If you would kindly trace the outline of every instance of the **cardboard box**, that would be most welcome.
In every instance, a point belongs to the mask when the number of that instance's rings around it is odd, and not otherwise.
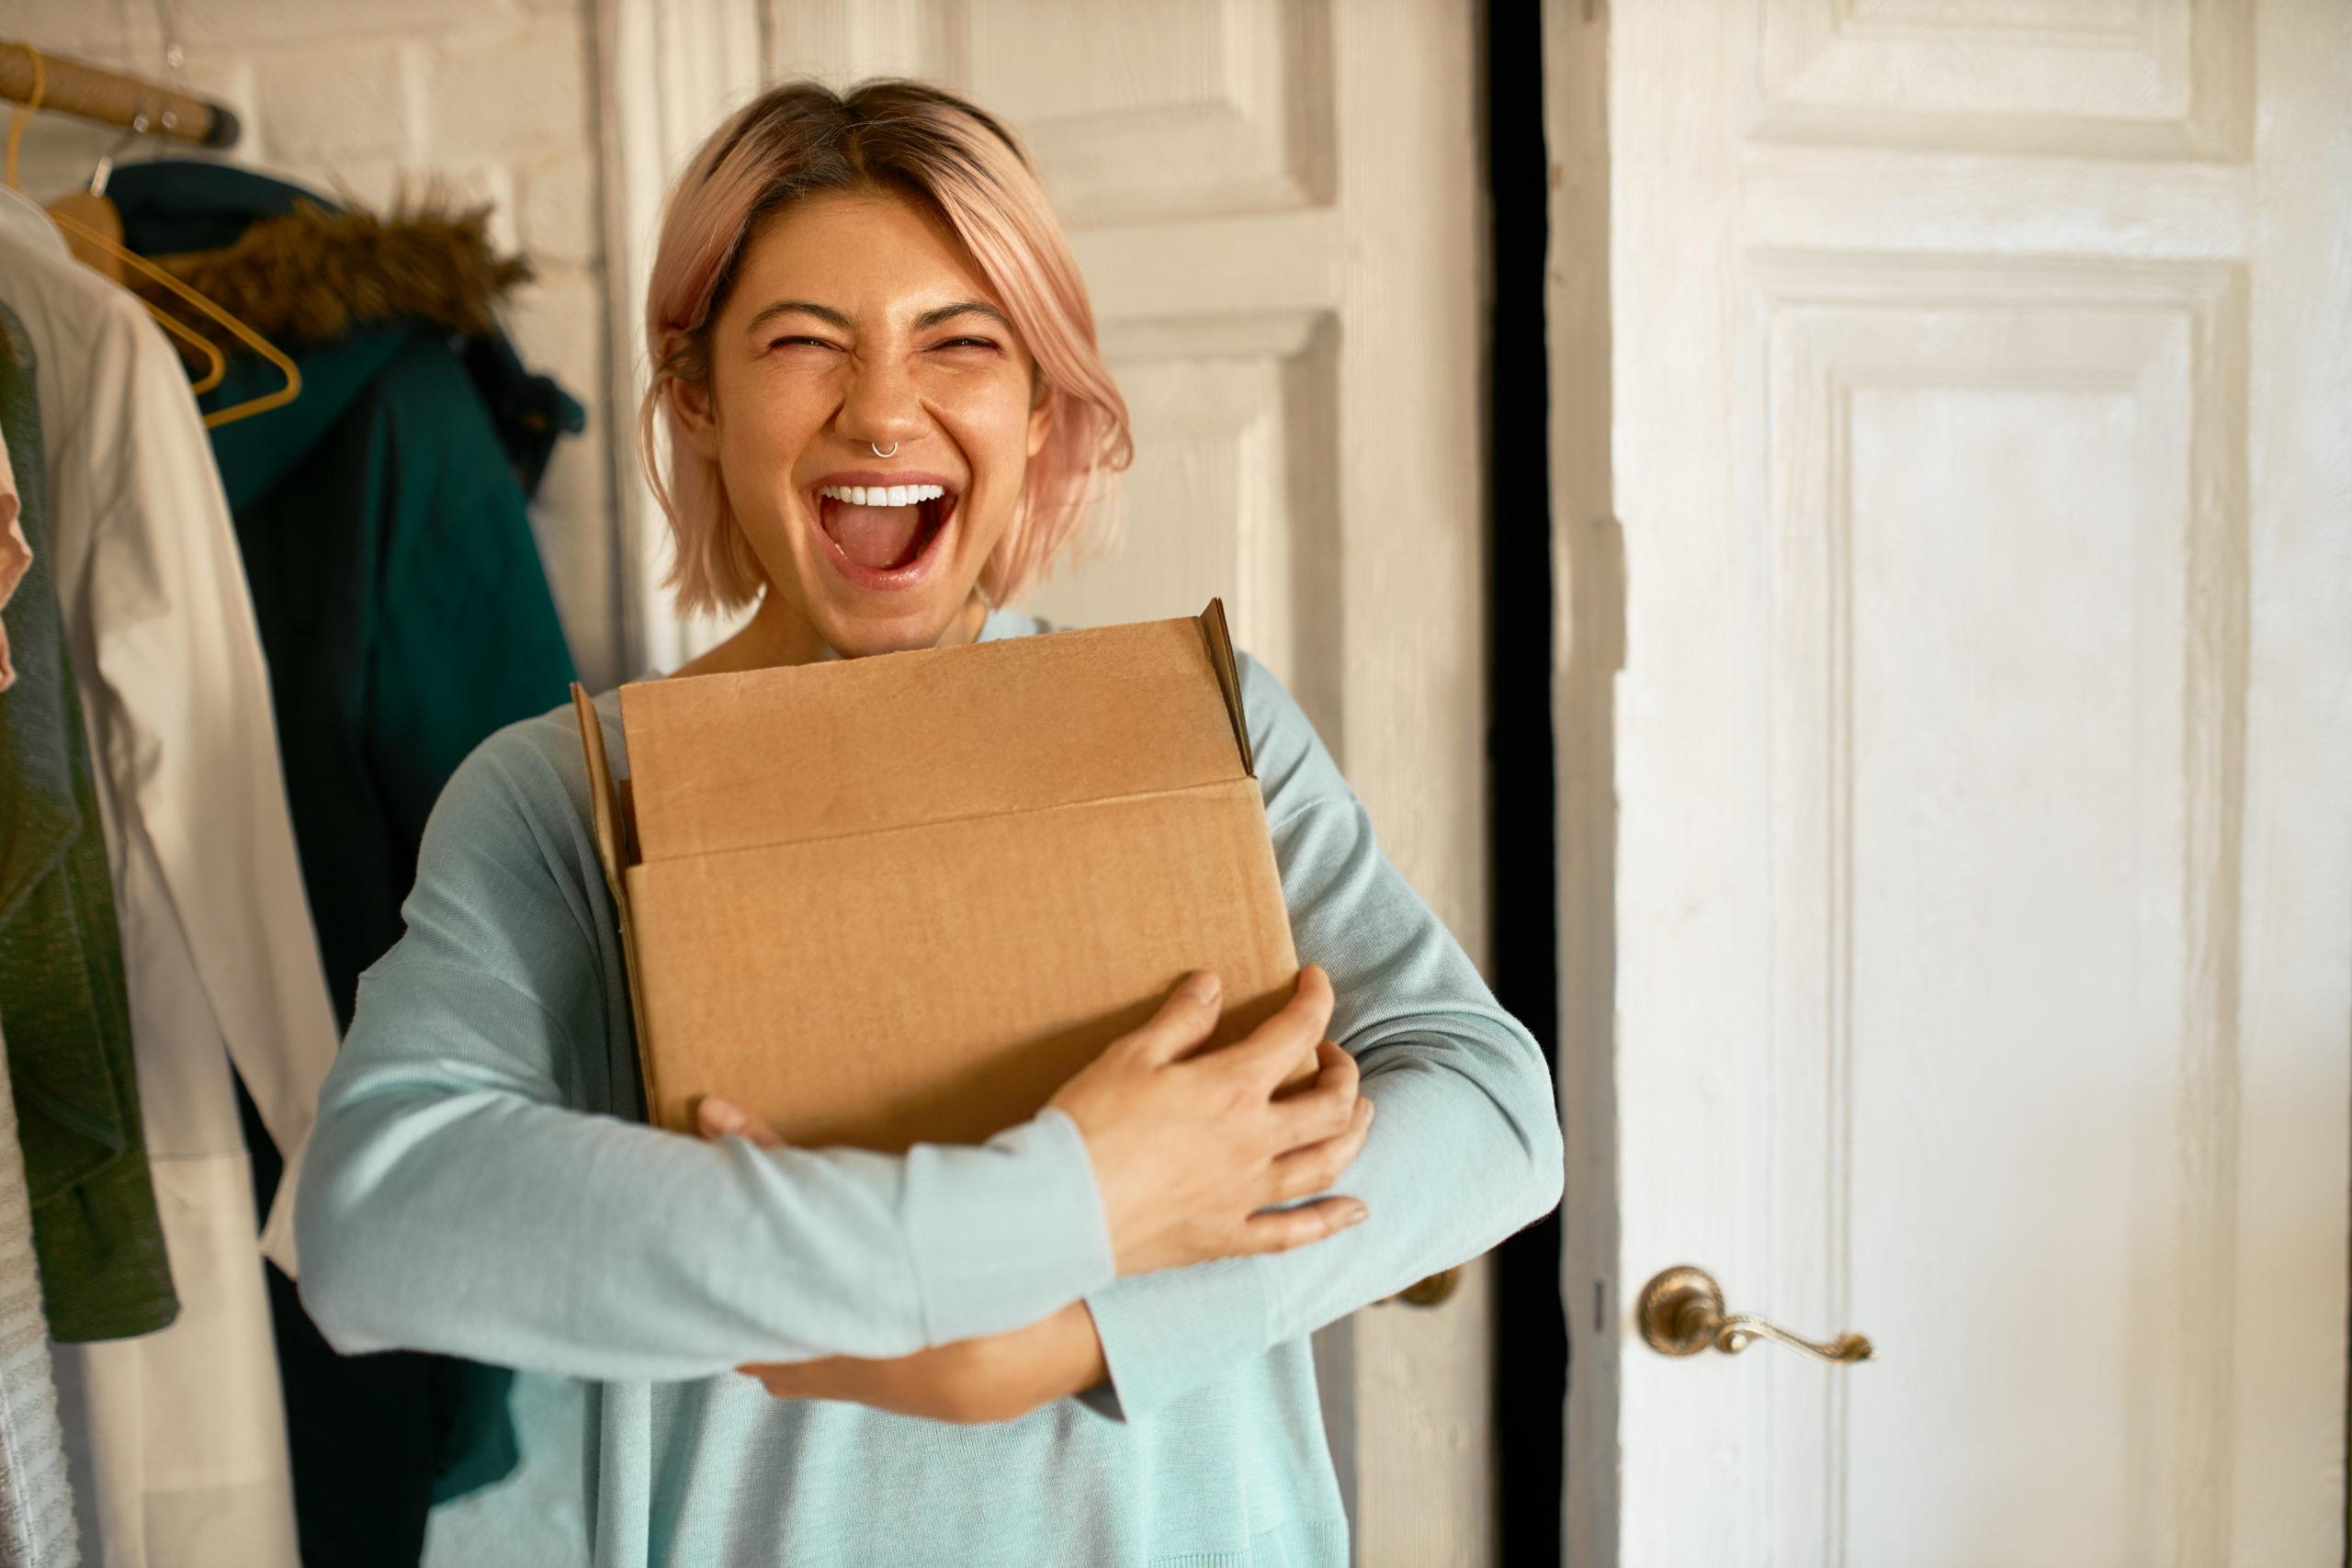
[[[1199,615],[781,668],[633,682],[619,694],[630,777],[615,785],[589,695],[572,688],[594,795],[596,836],[621,925],[650,1114],[659,1126],[690,1132],[695,1097],[717,1092],[771,1122],[789,1143],[902,1151],[913,1142],[977,1143],[1026,1118],[1114,1038],[1145,1022],[1187,970],[1214,967],[1223,979],[1224,1017],[1204,1049],[1239,1039],[1289,999],[1299,970],[1252,759],[1222,602]],[[1311,1048],[1285,1087],[1312,1079]]]

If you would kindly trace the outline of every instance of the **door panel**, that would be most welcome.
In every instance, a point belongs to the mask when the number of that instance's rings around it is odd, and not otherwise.
[[[2243,679],[2244,489],[2220,430],[2236,406],[2243,313],[2227,269],[1915,265],[1754,256],[1755,330],[1765,344],[1772,608],[1770,961],[1770,1247],[1760,1266],[1777,1308],[1805,1323],[1869,1327],[1892,1378],[1804,1370],[1826,1399],[1772,1417],[1781,1484],[1813,1488],[1841,1473],[1843,1542],[1856,1562],[1919,1561],[1923,1538],[1966,1562],[2021,1536],[2055,1562],[2157,1561],[2162,1521],[2143,1500],[2217,1501],[2188,1483],[2219,1457],[2215,1260],[2227,1256],[2220,1169],[2199,1151],[2227,1150],[2227,1064],[2219,995],[2228,933],[2215,925],[2234,866],[2210,818],[2232,815],[2240,748],[2228,685]],[[1951,1472],[1957,1433],[2000,1434],[1968,1455],[1965,1485],[1925,1488],[1910,1478]],[[2060,1332],[2064,1298],[2117,1304],[2102,1333]]]
[[[1336,755],[1345,754],[1338,662],[1340,547],[1333,434],[1338,364],[1335,322],[1329,312],[1272,311],[1248,317],[1203,316],[1185,322],[1107,323],[1103,344],[1135,423],[1136,459],[1127,477],[1118,555],[1058,576],[1034,595],[1031,608],[1059,624],[1106,624],[1163,615],[1170,604],[1222,593],[1232,609],[1237,643],[1283,677]]]

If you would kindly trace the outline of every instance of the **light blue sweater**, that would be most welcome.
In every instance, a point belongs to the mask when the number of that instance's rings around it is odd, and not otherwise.
[[[902,1156],[841,1147],[763,1150],[738,1137],[711,1145],[647,1126],[615,923],[592,841],[586,773],[569,705],[497,731],[463,762],[430,817],[401,941],[361,977],[354,1024],[325,1087],[296,1207],[303,1302],[338,1350],[435,1349],[521,1369],[514,1402],[526,1458],[518,1477],[435,1517],[435,1562],[736,1564],[1192,1568],[1345,1564],[1348,1533],[1319,1410],[1307,1337],[1321,1326],[1491,1247],[1557,1204],[1565,1168],[1555,1090],[1537,1044],[1496,1001],[1456,941],[1381,853],[1364,811],[1290,694],[1242,652],[1242,696],[1298,955],[1328,968],[1337,1000],[1329,1035],[1354,1055],[1379,1111],[1362,1153],[1332,1190],[1363,1198],[1368,1220],[1305,1248],[1119,1278],[1085,1145],[1073,1121],[1052,1107],[979,1146],[918,1145]],[[1100,1325],[1110,1382],[1006,1423],[957,1426],[837,1402],[774,1399],[734,1366],[834,1354],[883,1357],[1031,1323],[1083,1296]],[[982,639],[1051,630],[1030,615],[996,611]],[[625,771],[615,692],[599,697],[615,773]]]

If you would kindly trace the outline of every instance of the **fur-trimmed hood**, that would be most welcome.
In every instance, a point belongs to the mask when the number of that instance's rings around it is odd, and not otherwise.
[[[438,338],[461,361],[526,497],[535,493],[558,439],[585,429],[582,405],[551,378],[527,370],[497,321],[495,306],[533,274],[523,257],[498,255],[487,234],[488,208],[461,208],[434,181],[415,201],[397,195],[388,215],[373,215],[345,194],[334,199],[259,171],[202,159],[153,159],[115,168],[107,190],[122,220],[127,247],[188,282],[294,358],[304,381],[293,402],[214,429],[212,442],[235,501],[266,487],[328,432],[343,408],[420,333]],[[282,386],[280,373],[163,286],[145,280],[140,291],[167,303],[173,320],[206,333],[222,349],[228,375],[201,402],[209,410]]]
[[[333,211],[303,197],[286,216],[260,220],[227,246],[149,260],[284,349],[332,343],[362,325],[416,319],[466,336],[482,336],[500,328],[491,306],[533,276],[521,256],[499,256],[489,243],[489,209],[458,211],[428,205],[379,219],[366,211]],[[233,354],[245,350],[232,333],[176,299],[165,286],[132,272],[130,288]]]
[[[534,275],[522,257],[496,255],[487,235],[488,206],[456,211],[437,191],[413,206],[402,204],[383,219],[358,209],[335,210],[307,196],[295,197],[290,212],[254,220],[234,242],[222,247],[146,257],[286,351],[340,340],[358,327],[404,319],[426,321],[468,337],[497,331],[492,306]],[[136,293],[204,335],[225,354],[250,352],[232,332],[180,300],[168,287],[133,270],[127,282]],[[201,357],[184,343],[182,352],[194,364]]]

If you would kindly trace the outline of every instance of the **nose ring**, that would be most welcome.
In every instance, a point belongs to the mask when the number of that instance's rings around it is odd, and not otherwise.
[[[877,457],[886,458],[893,457],[899,446],[899,443],[894,442],[888,451],[884,451],[877,444],[868,443],[872,449]]]

